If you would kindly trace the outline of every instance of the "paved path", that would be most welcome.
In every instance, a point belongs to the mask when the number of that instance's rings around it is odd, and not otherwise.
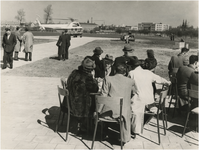
[[[63,126],[60,127],[59,134],[54,132],[55,126],[55,122],[57,118],[59,110],[59,106],[57,92],[57,85],[60,85],[60,78],[32,77],[8,76],[1,76],[1,148],[4,149],[90,149],[92,138],[92,133],[87,137],[83,134],[83,138],[74,136],[74,124],[72,123],[71,126],[67,142],[64,141],[65,135],[66,121],[63,122]],[[158,139],[157,134],[156,121],[154,118],[149,124],[145,126],[144,133],[135,139],[131,139],[131,141],[124,146],[124,149],[198,149],[198,133],[193,131],[189,132],[182,138],[180,138],[184,122],[183,117],[176,114],[174,118],[171,117],[172,109],[168,116],[168,128],[166,136],[161,134],[161,145],[157,144]],[[35,52],[33,62],[37,60],[56,54],[57,50],[55,42],[35,45],[34,50]],[[97,149],[121,149],[118,144],[106,141],[99,142],[99,135],[98,133],[94,148]],[[81,45],[79,39],[72,39],[73,45],[79,46],[93,40],[92,38],[82,38]],[[16,62],[14,68],[31,62],[20,61]],[[46,50],[50,51],[46,57]],[[70,122],[75,122],[73,118]],[[6,69],[7,71],[11,71],[10,69]],[[161,128],[161,133],[164,132]],[[168,100],[166,104],[168,105]]]
[[[41,59],[55,55],[57,55],[57,53],[58,49],[56,45],[56,41],[54,42],[39,44],[34,45],[33,52],[32,61],[24,61],[25,55],[25,53],[21,52],[19,52],[19,56],[20,60],[18,61],[14,61],[13,66],[14,68],[37,61],[37,60],[41,60]],[[103,40],[107,39],[107,40],[111,38],[97,38],[83,37],[81,38],[71,38],[71,45],[69,49],[69,50],[80,46],[97,39],[103,39]],[[52,37],[44,36],[37,36],[34,38],[41,39],[53,39],[57,40],[58,38],[58,36],[50,36]],[[3,72],[1,73],[11,70],[8,68],[0,71]],[[3,60],[3,51],[1,48],[1,60]]]

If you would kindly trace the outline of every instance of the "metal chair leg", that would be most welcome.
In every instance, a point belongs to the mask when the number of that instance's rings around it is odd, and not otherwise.
[[[164,135],[166,135],[165,124],[164,111],[162,111],[162,124],[163,122]]]
[[[61,110],[60,110],[58,119],[56,124],[56,128],[55,131],[58,132],[59,122],[61,114]]]
[[[159,113],[157,116],[157,125],[158,137],[158,142],[160,146],[160,137],[159,124]]]
[[[187,116],[185,124],[182,135],[182,138],[184,136],[187,126],[187,124],[189,120],[190,111],[187,115]]]
[[[63,113],[61,125],[63,125],[63,122],[65,115],[64,111]]]
[[[66,136],[66,140],[64,141],[67,141],[69,128],[70,118],[70,114],[68,114],[67,121]]]
[[[95,138],[98,124],[98,119],[96,117],[95,126],[93,138],[92,145],[91,144],[91,149],[93,149]]]
[[[122,123],[120,119],[120,140],[121,144],[120,142],[121,146],[121,149],[123,149],[122,134]]]

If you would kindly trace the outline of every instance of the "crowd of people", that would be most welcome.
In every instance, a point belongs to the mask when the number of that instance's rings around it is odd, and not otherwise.
[[[81,124],[80,128],[80,132],[86,131],[85,118],[94,114],[95,108],[95,103],[94,96],[89,93],[97,93],[103,96],[116,97],[123,97],[123,112],[122,112],[124,120],[122,123],[123,134],[121,139],[124,144],[131,140],[131,134],[135,138],[137,134],[140,134],[143,123],[143,118],[147,123],[151,118],[151,116],[144,116],[145,110],[154,112],[158,110],[154,104],[155,100],[156,84],[160,84],[169,86],[171,82],[155,74],[155,69],[158,63],[155,57],[154,51],[151,49],[146,50],[146,59],[138,59],[134,54],[134,49],[127,43],[122,50],[124,54],[114,59],[110,54],[106,54],[104,58],[100,57],[104,51],[101,47],[96,47],[93,51],[93,56],[86,56],[79,67],[70,74],[67,80],[66,86],[69,91],[69,98],[72,114],[78,118],[78,122]],[[177,80],[178,93],[180,98],[179,105],[182,110],[188,103],[188,89],[191,83],[198,86],[198,55],[192,55],[187,59],[189,49],[185,47],[181,49],[181,53],[176,56],[172,56],[168,66],[168,73],[169,77],[173,76],[174,69]],[[13,66],[13,53],[14,55],[14,60],[18,60],[18,54],[21,50],[22,44],[24,45],[25,61],[28,61],[28,53],[29,55],[29,61],[32,61],[32,56],[34,37],[32,33],[25,27],[25,33],[21,37],[21,29],[17,26],[15,34],[11,33],[10,28],[6,26],[6,32],[3,37],[2,45],[4,49],[3,64],[3,69],[7,68],[7,63],[9,63],[12,70]],[[58,54],[59,60],[64,60],[68,59],[68,47],[69,49],[71,39],[66,30],[60,36],[56,45],[58,46]],[[194,103],[194,107],[198,106]]]
[[[25,61],[32,61],[32,56],[34,40],[34,36],[31,31],[30,32],[28,28],[25,28],[25,32],[22,36],[21,33],[21,29],[23,28],[17,27],[16,26],[16,30],[14,34],[13,32],[12,34],[10,26],[6,26],[5,31],[6,31],[4,35],[3,34],[2,46],[4,50],[3,61],[3,65],[2,69],[6,69],[7,67],[7,65],[8,63],[11,70],[13,67],[13,53],[14,55],[14,60],[17,61],[19,60],[18,54],[22,51],[25,53]],[[23,51],[22,49],[22,44],[24,47]],[[29,59],[28,57],[29,54]]]
[[[154,51],[150,49],[146,51],[146,60],[140,59],[133,55],[134,50],[129,44],[124,46],[123,50],[124,56],[116,57],[114,61],[112,56],[106,53],[105,58],[101,58],[101,54],[104,52],[101,47],[96,47],[93,51],[93,56],[86,56],[79,67],[72,72],[69,76],[66,84],[69,91],[69,100],[71,104],[71,110],[75,113],[77,117],[87,117],[93,114],[95,110],[94,97],[91,96],[90,93],[97,93],[103,96],[118,97],[123,97],[123,115],[124,121],[122,122],[122,126],[123,134],[121,139],[123,143],[127,143],[131,139],[131,135],[135,136],[141,133],[141,129],[143,124],[143,117],[146,123],[153,117],[144,115],[145,110],[154,112],[158,111],[154,103],[155,101],[156,84],[160,84],[168,86],[172,83],[171,82],[161,77],[155,73],[155,68],[158,62],[155,57]],[[187,61],[184,56],[186,51],[190,51],[186,48],[182,48],[182,52],[177,56],[172,56],[171,60],[168,66],[170,76],[173,67],[179,67],[179,71],[177,77],[181,81],[180,74],[186,74],[181,72],[181,70],[191,70],[185,78],[188,80],[189,77],[192,82],[196,83],[196,77],[198,81],[197,73],[198,65],[198,55],[190,56],[189,65],[185,62]],[[85,124],[84,127],[81,131],[85,131]],[[179,81],[179,91],[181,86]],[[187,92],[183,92],[186,96],[187,96]],[[84,124],[84,122],[80,120],[81,124]],[[186,83],[182,83],[187,85],[188,81]],[[187,69],[182,69],[185,67]]]

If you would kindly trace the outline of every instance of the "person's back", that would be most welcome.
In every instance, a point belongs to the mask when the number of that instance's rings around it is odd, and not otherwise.
[[[183,95],[186,96],[187,94],[187,84],[189,79],[191,75],[194,71],[194,69],[188,66],[183,66],[179,68],[177,74],[176,73],[177,80],[178,94],[181,96],[179,97],[183,97]]]
[[[181,53],[176,56],[172,56],[170,61],[168,65],[169,75],[171,75],[174,68],[178,68],[182,66],[185,66],[189,64],[186,54],[186,53],[190,50],[186,48],[182,48],[181,51]]]
[[[79,117],[88,117],[88,115],[90,111],[92,103],[90,95],[90,93],[94,93],[98,91],[98,86],[97,82],[93,77],[91,73],[91,72],[94,68],[94,63],[91,59],[85,58],[82,63],[82,66],[79,66],[78,69],[73,71],[68,78],[67,82],[67,86],[69,91],[69,100],[71,105],[71,109],[73,113],[74,116]]]
[[[198,58],[198,56],[196,55],[191,55],[189,58],[189,65],[187,66],[183,66],[179,68],[177,74],[176,73],[177,81],[178,94],[181,99],[180,100],[180,106],[182,106],[186,104],[188,99],[188,93],[187,88],[188,82],[192,73],[194,72],[197,66]]]
[[[123,66],[121,67],[123,71],[122,72],[124,73],[117,73],[116,75],[112,76],[106,76],[103,83],[102,90],[102,94],[103,96],[118,97],[123,97],[123,111],[122,113],[124,117],[125,121],[124,123],[125,123],[122,127],[123,131],[122,140],[122,142],[126,143],[126,142],[130,141],[131,137],[130,132],[130,123],[131,115],[130,104],[131,94],[134,83],[132,80],[127,77],[124,76],[125,72],[125,67],[122,65],[118,65],[117,67]]]

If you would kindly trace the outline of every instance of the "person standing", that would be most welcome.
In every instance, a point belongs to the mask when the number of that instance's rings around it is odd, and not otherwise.
[[[10,27],[7,27],[5,28],[6,32],[3,36],[2,46],[4,50],[3,62],[3,66],[2,69],[6,69],[7,67],[7,63],[11,64],[10,65],[10,69],[14,68],[13,67],[13,54],[14,48],[17,42],[16,40],[16,36],[15,35],[11,33]]]
[[[33,47],[34,41],[34,37],[32,33],[33,32],[30,32],[28,28],[25,28],[25,33],[23,35],[24,51],[25,51],[25,61],[28,61],[28,53],[29,55],[29,61],[32,61],[32,57]]]
[[[95,62],[96,67],[95,67],[94,71],[95,69],[95,78],[102,78],[103,77],[103,73],[102,68],[103,70],[103,65],[101,59],[101,54],[103,53],[103,49],[102,51],[101,47],[96,47],[93,51],[94,55],[93,53],[92,58]]]
[[[61,41],[61,36],[65,34],[64,33],[63,31],[61,35],[60,35],[58,40],[56,44],[58,47],[58,60],[61,60],[61,58],[64,58],[64,54],[61,49],[62,42]]]
[[[68,60],[68,50],[70,46],[70,42],[71,38],[70,34],[68,34],[68,30],[66,29],[64,32],[63,36],[62,34],[57,43],[57,45],[60,45],[60,55],[62,55],[62,59],[64,62],[67,58]],[[61,60],[61,57],[58,59]]]
[[[21,28],[20,27],[16,27],[16,32],[15,33],[17,44],[15,45],[14,52],[15,52],[14,56],[14,60],[18,61],[18,54],[21,50],[22,39],[20,31],[21,31]]]

